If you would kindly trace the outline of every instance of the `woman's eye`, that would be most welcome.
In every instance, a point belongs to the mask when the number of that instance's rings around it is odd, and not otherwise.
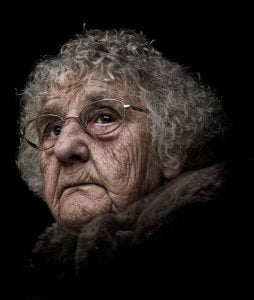
[[[52,127],[51,132],[50,130],[50,135],[51,137],[55,137],[59,135],[60,135],[62,127],[61,129],[61,126],[57,125],[59,126],[56,126]]]
[[[102,114],[100,115],[94,120],[96,123],[103,124],[108,124],[116,121],[116,120],[113,116],[106,114]]]
[[[43,133],[44,138],[55,138],[60,135],[62,127],[62,124],[48,124],[45,129]]]

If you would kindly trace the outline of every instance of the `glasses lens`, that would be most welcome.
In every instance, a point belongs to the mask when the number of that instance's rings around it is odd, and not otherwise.
[[[117,100],[103,100],[92,103],[83,109],[80,114],[80,120],[83,126],[91,135],[96,136],[104,135],[109,133],[113,131],[119,127],[122,123],[124,118],[125,113],[123,103]]]
[[[61,131],[63,124],[62,120],[59,117],[50,115],[44,115],[46,116],[41,116],[28,123],[26,127],[25,128],[25,137],[27,141],[35,147],[41,150],[44,150],[54,146],[55,143]]]

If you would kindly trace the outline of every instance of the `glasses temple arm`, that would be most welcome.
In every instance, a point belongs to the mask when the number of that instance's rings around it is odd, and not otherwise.
[[[146,109],[140,108],[136,106],[132,105],[125,105],[124,108],[130,108],[130,107],[135,110],[142,112],[144,112],[148,113],[150,112]]]

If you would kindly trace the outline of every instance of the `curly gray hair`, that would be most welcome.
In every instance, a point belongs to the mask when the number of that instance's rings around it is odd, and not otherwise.
[[[134,91],[136,95],[142,95],[142,100],[150,112],[149,116],[152,136],[152,146],[158,155],[159,159],[158,163],[162,166],[185,169],[196,168],[208,163],[211,159],[211,155],[214,151],[207,151],[207,146],[217,145],[217,140],[222,137],[225,132],[226,124],[221,102],[207,85],[202,84],[197,78],[189,73],[187,68],[165,59],[159,51],[155,50],[151,43],[142,33],[138,34],[132,30],[112,30],[106,31],[92,30],[86,32],[65,44],[57,56],[39,62],[30,76],[21,98],[21,106],[20,127],[22,128],[27,121],[37,116],[45,98],[53,93],[59,93],[61,87],[67,87],[71,83],[80,81],[87,77],[95,76],[111,83],[117,82]],[[39,153],[24,142],[20,144],[17,162],[22,177],[27,183],[30,189],[43,197],[43,181],[39,165]]]

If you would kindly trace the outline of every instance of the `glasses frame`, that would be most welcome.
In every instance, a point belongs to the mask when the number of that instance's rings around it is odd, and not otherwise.
[[[28,139],[26,137],[25,133],[27,128],[29,124],[42,117],[46,117],[49,116],[54,117],[58,117],[63,123],[64,124],[67,119],[75,119],[77,120],[84,131],[91,136],[103,136],[113,132],[114,131],[121,126],[124,120],[125,120],[126,112],[125,114],[126,110],[130,108],[140,112],[150,113],[149,112],[148,110],[134,105],[126,104],[121,100],[116,99],[112,98],[106,98],[104,99],[98,100],[91,103],[82,108],[78,116],[73,116],[64,118],[56,114],[45,114],[39,115],[39,116],[28,121],[23,127],[20,134],[20,138],[26,141],[27,144],[36,149],[40,151],[49,150],[47,149],[53,148],[55,144],[49,147],[41,149],[41,148],[32,142]],[[82,112],[88,107],[94,104],[95,103],[101,102],[104,101],[114,101],[119,103],[123,106],[124,110],[124,113],[121,122],[112,130],[104,134],[92,135],[86,127],[82,124],[81,119],[80,117]]]

